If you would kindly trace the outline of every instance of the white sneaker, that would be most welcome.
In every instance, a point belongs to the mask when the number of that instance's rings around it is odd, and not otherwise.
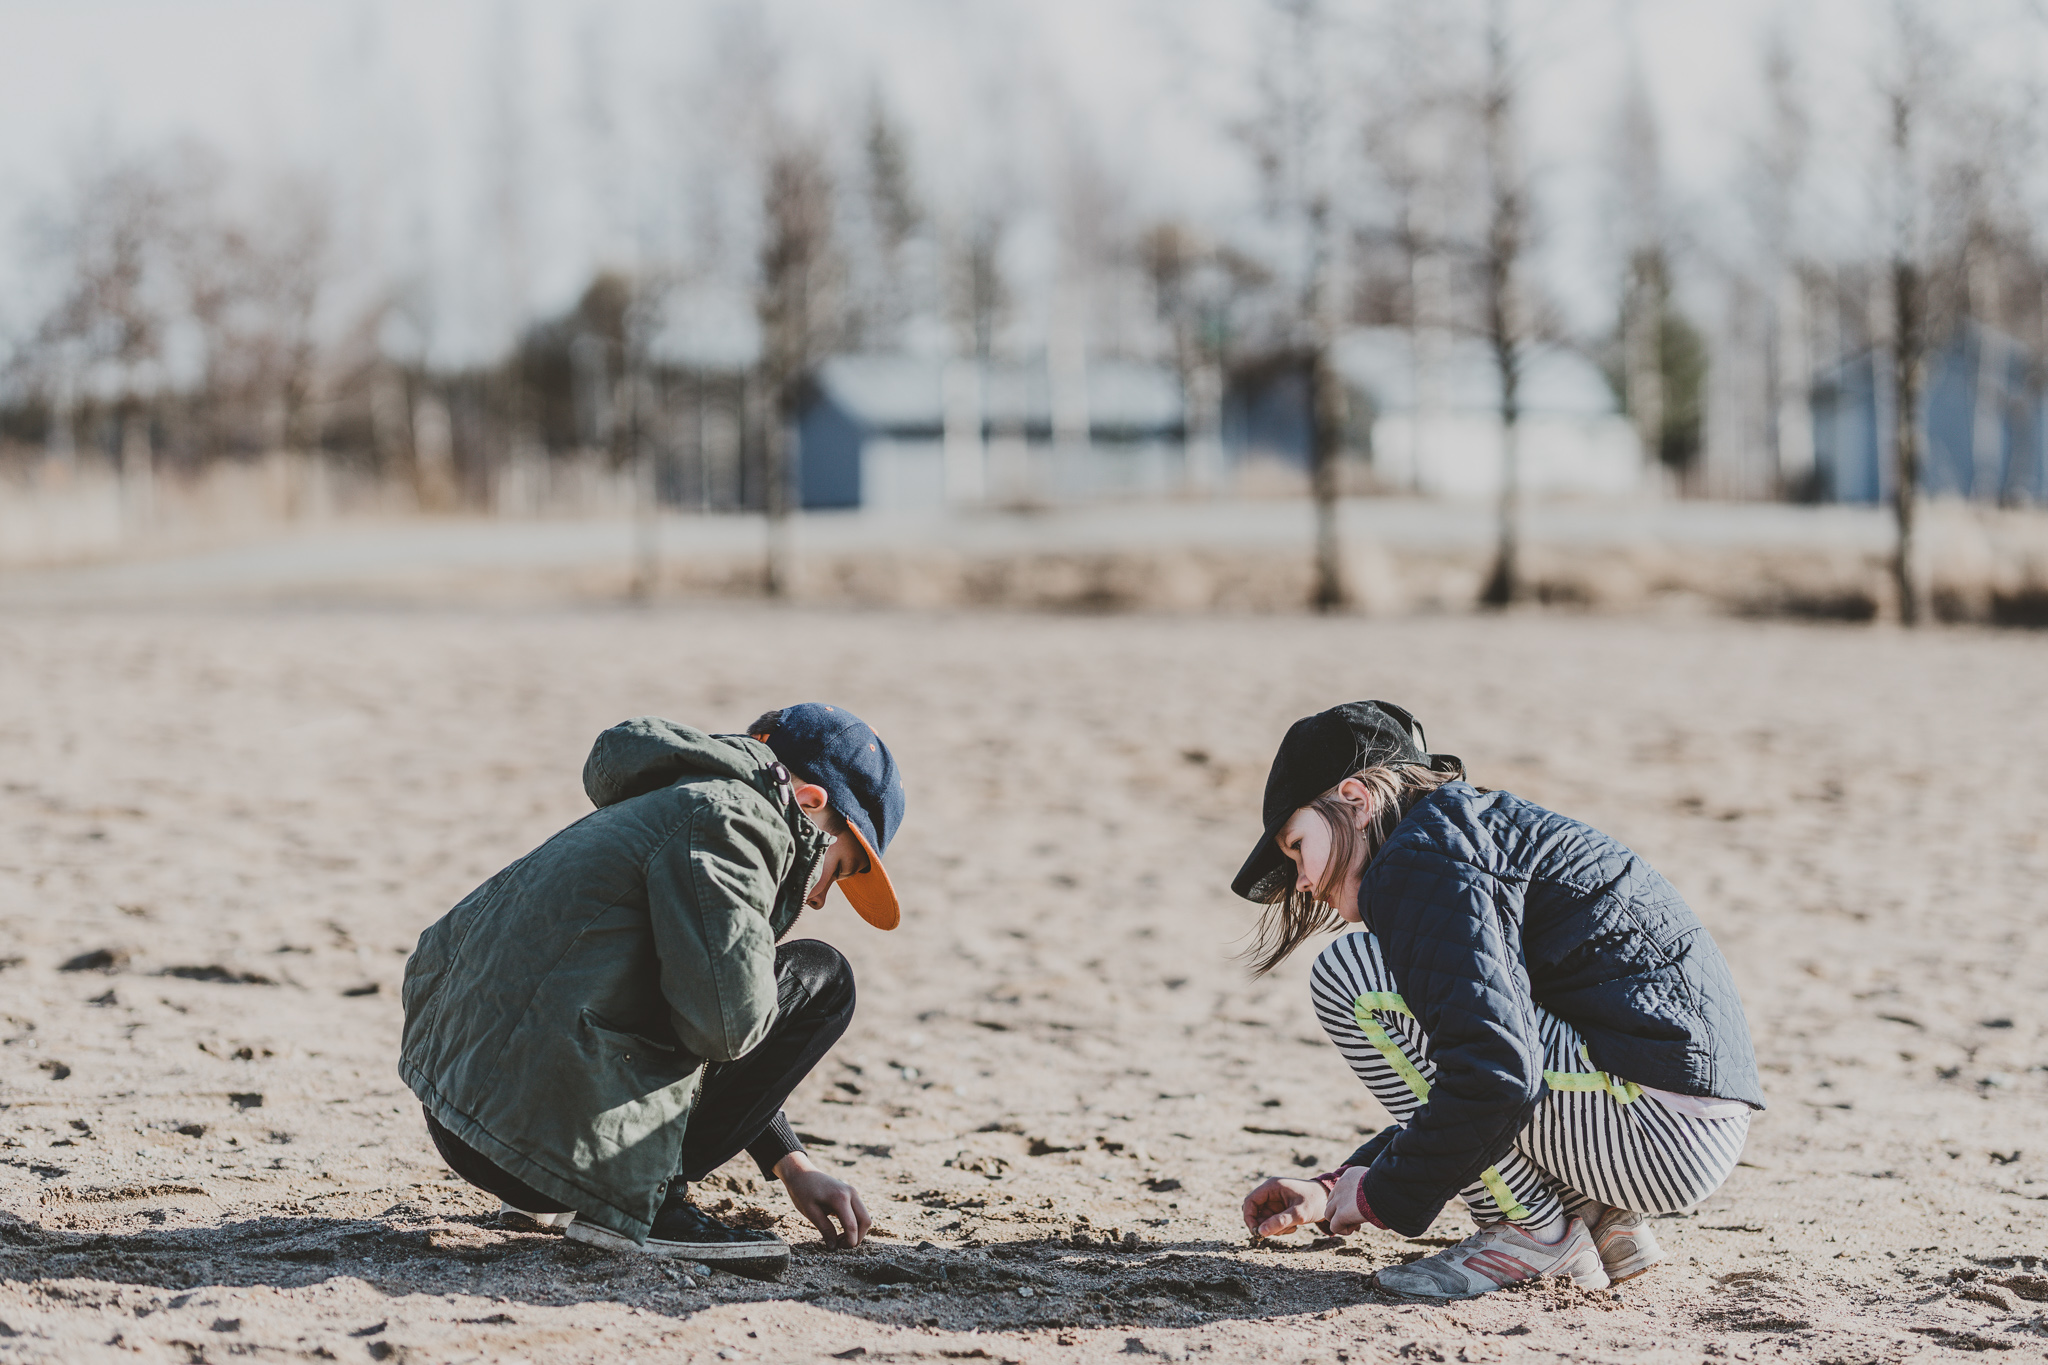
[[[498,1218],[501,1224],[522,1230],[533,1229],[566,1229],[578,1217],[574,1211],[555,1213],[535,1213],[520,1209],[502,1200]]]
[[[1588,1217],[1589,1232],[1612,1283],[1619,1283],[1642,1274],[1669,1258],[1650,1229],[1648,1215],[1595,1202],[1584,1207],[1581,1212]]]
[[[1455,1246],[1411,1264],[1383,1268],[1373,1278],[1380,1289],[1407,1296],[1435,1300],[1468,1299],[1523,1281],[1557,1275],[1569,1276],[1576,1285],[1586,1288],[1606,1288],[1611,1281],[1582,1219],[1570,1218],[1566,1233],[1554,1246],[1536,1242],[1511,1222],[1501,1221],[1488,1225]]]

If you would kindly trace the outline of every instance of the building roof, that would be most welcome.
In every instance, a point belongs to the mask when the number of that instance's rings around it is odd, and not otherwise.
[[[993,428],[1020,427],[1030,430],[1049,429],[1053,419],[1053,388],[1045,360],[982,363],[918,357],[867,354],[837,356],[823,363],[816,378],[826,396],[856,421],[876,432],[905,434],[934,432],[944,428],[948,385],[977,385],[985,424]],[[1089,362],[1085,370],[1087,416],[1091,431],[1165,435],[1179,431],[1183,416],[1180,387],[1173,373],[1164,367],[1130,360],[1100,359]],[[963,367],[949,381],[949,366]]]
[[[1359,328],[1340,337],[1335,348],[1336,365],[1347,382],[1369,395],[1380,414],[1416,411],[1419,374],[1410,332],[1403,327]],[[1525,354],[1519,391],[1520,407],[1524,413],[1590,417],[1612,416],[1619,410],[1615,396],[1603,373],[1583,355],[1551,344],[1533,347]],[[1440,332],[1424,351],[1434,362],[1433,386],[1437,401],[1446,411],[1491,413],[1499,411],[1499,374],[1491,348],[1484,338]]]

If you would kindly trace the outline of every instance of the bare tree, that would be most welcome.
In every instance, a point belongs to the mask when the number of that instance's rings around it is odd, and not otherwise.
[[[1001,328],[1007,320],[1013,301],[1003,270],[1001,255],[1009,225],[1009,214],[1004,206],[990,201],[972,213],[953,255],[950,311],[963,343],[963,349],[984,365],[992,357]]]
[[[772,596],[784,596],[792,590],[793,568],[789,521],[797,496],[795,465],[786,427],[797,417],[813,370],[838,338],[841,266],[835,244],[833,179],[816,142],[786,133],[771,144],[763,178],[763,235],[755,306],[762,328],[761,374],[767,418],[762,440],[769,536],[763,588]]]
[[[2001,321],[2024,331],[2040,305],[2040,266],[2030,244],[2031,223],[2021,187],[2038,159],[2028,134],[2026,102],[1988,72],[1965,65],[1962,51],[1937,24],[1942,12],[1912,0],[1892,0],[1886,47],[1877,82],[1886,133],[1882,180],[1888,210],[1883,338],[1889,347],[1892,395],[1891,472],[1896,538],[1892,564],[1901,623],[1911,626],[1923,620],[1918,514],[1926,457],[1925,400],[1930,362],[1938,350],[1952,343],[1974,346],[1979,374],[1978,411],[1968,453],[1974,463],[1988,463],[1987,383],[2001,347],[1981,324]],[[1996,278],[2009,270],[2021,285],[2022,307],[2006,307]]]
[[[1765,279],[1764,434],[1768,471],[1773,492],[1787,493],[1797,465],[1800,474],[1811,459],[1810,438],[1797,438],[1809,381],[1805,349],[1794,340],[1796,330],[1803,328],[1804,314],[1795,285],[1797,270],[1797,217],[1809,150],[1811,119],[1805,102],[1802,79],[1789,41],[1782,28],[1772,28],[1766,40],[1763,63],[1768,119],[1763,140],[1750,151],[1755,181],[1752,199]]]
[[[1887,58],[1877,81],[1886,123],[1884,182],[1889,211],[1886,275],[1892,387],[1892,461],[1895,543],[1892,565],[1901,623],[1910,627],[1922,620],[1917,526],[1924,457],[1922,401],[1930,352],[1944,341],[1960,314],[1961,292],[1955,270],[1942,268],[1941,229],[1958,227],[1953,209],[1963,196],[1948,197],[1958,183],[1980,180],[1983,162],[1959,146],[1941,147],[1940,133],[1953,130],[1959,97],[1954,85],[1954,55],[1916,0],[1891,0]]]
[[[858,290],[858,317],[848,320],[865,344],[895,345],[912,306],[906,273],[906,252],[925,224],[925,214],[915,186],[908,137],[877,90],[871,96],[861,144],[860,211],[862,276]]]
[[[152,513],[154,466],[151,403],[154,390],[161,388],[165,340],[176,316],[165,258],[173,209],[173,190],[150,158],[136,157],[112,162],[79,182],[70,202],[47,227],[49,245],[62,281],[58,298],[36,331],[36,347],[46,357],[59,423],[69,427],[74,420],[73,406],[82,392],[95,390],[111,399],[118,432],[118,465],[123,487],[124,514],[131,523],[147,522]]]
[[[1339,522],[1340,468],[1347,402],[1333,354],[1342,292],[1338,281],[1340,228],[1334,183],[1339,121],[1325,69],[1335,37],[1335,23],[1325,0],[1269,0],[1282,23],[1259,74],[1260,112],[1241,132],[1252,151],[1265,188],[1268,210],[1286,239],[1287,268],[1283,273],[1293,290],[1291,346],[1305,357],[1310,387],[1310,475],[1314,517],[1311,604],[1318,611],[1336,611],[1351,600],[1343,572]]]
[[[1485,605],[1503,607],[1521,596],[1520,554],[1521,476],[1519,451],[1522,365],[1533,322],[1521,276],[1530,230],[1530,206],[1517,137],[1521,75],[1512,44],[1506,0],[1489,0],[1484,38],[1487,71],[1477,104],[1489,210],[1481,255],[1484,327],[1497,372],[1502,450],[1495,559],[1480,596]]]
[[[1406,455],[1412,487],[1422,487],[1434,417],[1442,412],[1445,339],[1458,324],[1457,269],[1464,249],[1454,239],[1455,223],[1468,209],[1468,179],[1460,172],[1471,130],[1457,61],[1460,43],[1455,12],[1447,8],[1393,5],[1380,48],[1383,63],[1370,82],[1364,137],[1366,156],[1382,184],[1390,221],[1363,232],[1360,244],[1369,263],[1391,250],[1395,269],[1368,267],[1356,306],[1366,320],[1407,330],[1415,405]]]
[[[221,166],[210,158],[195,154],[184,161],[169,248],[186,318],[191,322],[200,346],[199,394],[204,436],[212,450],[304,448],[318,439],[308,422],[322,361],[314,325],[330,272],[331,203],[317,182],[284,174],[269,178],[243,206],[231,204]]]
[[[1915,107],[1911,92],[1903,83],[1888,93],[1897,199],[1891,267],[1894,380],[1894,455],[1896,542],[1893,564],[1901,622],[1909,627],[1918,623],[1919,605],[1914,536],[1921,466],[1919,403],[1927,347],[1924,284],[1918,253],[1918,218],[1912,183],[1912,138]]]
[[[1631,40],[1628,73],[1619,116],[1617,169],[1624,226],[1627,276],[1623,291],[1621,346],[1624,406],[1635,427],[1645,464],[1653,468],[1661,461],[1664,443],[1666,401],[1662,336],[1669,289],[1669,255],[1664,218],[1660,134],[1641,64],[1640,52]]]
[[[1186,481],[1198,493],[1213,493],[1221,479],[1221,413],[1224,369],[1230,349],[1232,314],[1238,297],[1269,284],[1269,276],[1247,257],[1214,246],[1181,222],[1163,222],[1143,233],[1138,245],[1139,259],[1151,288],[1156,315],[1167,329],[1172,363],[1184,394]]]

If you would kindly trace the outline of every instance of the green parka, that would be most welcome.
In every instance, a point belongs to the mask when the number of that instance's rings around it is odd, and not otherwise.
[[[406,967],[400,1074],[438,1122],[511,1175],[602,1226],[643,1241],[678,1160],[703,1061],[736,1059],[761,1043],[777,1014],[774,945],[800,914],[810,872],[827,842],[776,783],[771,749],[744,736],[714,736],[658,718],[638,718],[600,734],[583,769],[584,788],[597,809],[490,879],[424,932]]]

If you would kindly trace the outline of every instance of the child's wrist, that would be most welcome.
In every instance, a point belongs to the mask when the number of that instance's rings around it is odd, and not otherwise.
[[[773,1169],[774,1176],[786,1182],[794,1174],[818,1169],[805,1150],[799,1149],[787,1153],[776,1162]]]

